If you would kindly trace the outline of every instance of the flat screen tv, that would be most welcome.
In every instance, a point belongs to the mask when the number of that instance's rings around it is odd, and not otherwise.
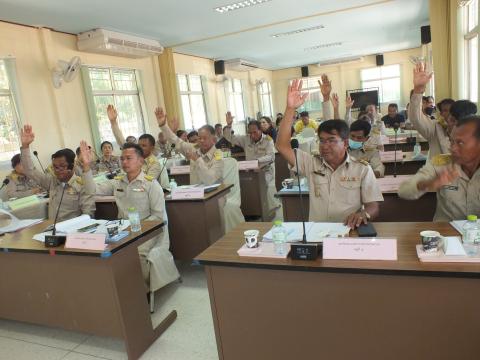
[[[354,102],[353,108],[358,109],[364,106],[371,104],[378,106],[379,104],[378,90],[368,90],[366,91],[360,91],[350,92],[349,94],[351,98]]]

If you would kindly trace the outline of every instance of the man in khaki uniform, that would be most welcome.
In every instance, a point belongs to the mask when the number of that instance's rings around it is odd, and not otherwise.
[[[128,219],[128,208],[133,207],[138,211],[141,220],[167,220],[163,191],[157,180],[143,172],[142,167],[144,161],[142,149],[136,144],[124,144],[121,157],[122,168],[126,174],[119,175],[114,179],[96,185],[96,191],[98,195],[114,196],[118,209],[118,218]],[[162,234],[142,244],[138,248],[142,270],[146,283],[150,285],[149,278],[156,283],[152,286],[157,289],[179,278],[179,274],[169,249],[168,228],[165,224]],[[150,263],[147,259],[152,247],[158,247],[161,251],[161,261]]]
[[[20,198],[28,196],[39,193],[42,191],[41,187],[32,179],[26,177],[23,167],[21,163],[21,159],[20,154],[17,154],[12,157],[11,162],[13,170],[6,178],[10,180],[6,187],[6,191],[8,199],[13,198]]]
[[[378,201],[384,201],[372,170],[367,163],[350,158],[347,152],[348,140],[348,125],[342,120],[329,120],[322,123],[318,129],[320,145],[320,156],[316,157],[299,150],[297,152],[299,173],[307,177],[309,184],[310,198],[310,221],[329,222],[343,222],[353,228],[365,223],[377,216],[379,211]],[[278,150],[295,170],[295,154],[290,145],[290,130],[292,119],[295,109],[302,105],[306,98],[307,94],[301,94],[302,81],[295,80],[288,88],[287,103],[284,119],[281,123],[276,145]]]
[[[362,160],[367,162],[371,166],[374,173],[377,178],[384,177],[385,167],[382,163],[378,149],[366,148],[364,144],[368,141],[371,128],[371,126],[367,121],[357,120],[350,125],[350,134],[348,151],[350,156],[351,156],[357,160]]]
[[[434,221],[465,220],[469,214],[480,216],[480,116],[470,116],[458,120],[456,125],[453,129],[451,136],[452,143],[451,148],[451,154],[439,154],[434,157],[411,178],[400,185],[399,192],[400,197],[411,200],[417,199],[429,191],[437,192],[437,203]]]
[[[159,181],[163,188],[168,186],[168,175],[166,175],[167,169],[163,166],[160,163],[154,154],[155,148],[155,140],[153,136],[149,134],[142,134],[138,140],[138,145],[142,148],[144,156],[144,164],[142,169],[145,174]],[[121,130],[118,125],[117,118],[118,115],[116,110],[112,105],[108,105],[107,112],[115,139],[121,148],[126,142]]]
[[[91,156],[85,142],[81,142],[81,155],[83,167],[83,175],[80,177],[74,174],[74,167],[75,153],[69,149],[63,149],[58,151],[52,155],[52,164],[54,175],[49,173],[45,174],[35,169],[32,162],[29,145],[34,141],[34,134],[30,125],[25,125],[21,132],[21,163],[24,168],[26,176],[34,180],[43,188],[49,190],[50,198],[48,211],[49,219],[54,219],[64,189],[64,194],[62,202],[59,209],[58,221],[64,221],[85,214],[93,216],[95,211],[95,202],[94,193],[90,187],[84,185],[87,182],[93,182],[92,173],[90,167]]]
[[[168,142],[175,144],[175,149],[190,160],[190,184],[199,184],[210,185],[223,182],[223,170],[224,166],[221,151],[216,149],[215,144],[215,131],[213,127],[209,125],[204,125],[198,130],[199,138],[198,144],[192,144],[182,140],[174,134],[167,123],[167,118],[162,108],[157,108],[155,112],[158,124],[162,131],[165,135]],[[173,128],[177,127],[176,118],[174,120]]]
[[[457,120],[463,117],[476,114],[477,108],[475,104],[467,100],[456,101],[450,108],[450,115],[445,119],[446,123],[435,120],[431,120],[429,116],[424,114],[422,104],[423,94],[432,76],[432,73],[427,72],[423,63],[419,63],[414,70],[414,86],[413,93],[410,100],[410,105],[408,111],[408,118],[411,122],[416,130],[429,142],[429,157],[430,159],[440,154],[446,154],[450,152],[450,141],[449,136]]]
[[[265,178],[266,188],[266,192],[267,208],[272,217],[276,217],[275,213],[281,206],[280,202],[275,196],[277,190],[275,184],[275,151],[274,142],[272,138],[261,131],[260,123],[257,121],[251,121],[248,125],[248,136],[239,136],[232,134],[231,128],[233,121],[233,117],[229,111],[226,115],[227,128],[224,134],[226,140],[237,146],[244,148],[246,160],[258,160],[259,166]]]

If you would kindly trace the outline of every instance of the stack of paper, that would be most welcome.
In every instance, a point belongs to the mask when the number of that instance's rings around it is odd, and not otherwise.
[[[342,237],[349,234],[350,228],[342,223],[323,223],[305,222],[305,230],[307,242],[322,242],[324,237]],[[302,222],[286,222],[282,224],[287,229],[287,242],[298,242],[303,240],[303,229]],[[273,241],[272,227],[263,237],[263,241]]]
[[[37,195],[32,195],[14,200],[8,202],[8,207],[9,205],[10,209],[14,211],[31,205],[37,204],[41,201],[40,200]]]
[[[2,233],[14,232],[24,228],[32,226],[39,223],[43,221],[43,219],[25,219],[21,220],[16,217],[12,214],[6,210],[0,209],[0,213],[3,214],[7,215],[11,219],[9,225],[2,227],[0,227],[0,233],[4,234]]]
[[[450,224],[452,226],[461,234],[463,234],[463,228],[464,226],[467,222],[467,220],[453,220],[455,221],[451,221]],[[480,220],[477,220],[477,224],[479,224],[480,226]]]

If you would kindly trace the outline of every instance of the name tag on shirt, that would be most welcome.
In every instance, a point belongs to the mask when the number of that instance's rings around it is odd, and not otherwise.
[[[133,188],[132,191],[135,192],[145,192],[145,189],[143,188]]]
[[[458,191],[459,187],[458,186],[450,185],[446,185],[443,187],[445,190]]]

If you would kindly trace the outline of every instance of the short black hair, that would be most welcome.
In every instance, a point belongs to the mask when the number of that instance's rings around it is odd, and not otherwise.
[[[215,129],[220,128],[218,127],[222,128],[222,124],[221,123],[217,123],[216,125],[215,123]]]
[[[206,124],[208,125],[204,125],[198,129],[200,130],[198,131],[205,130],[211,134],[211,135],[215,135],[215,130],[213,126]]]
[[[388,106],[389,109],[391,107],[396,109],[397,111],[398,109],[398,105],[395,103],[390,103]]]
[[[371,126],[369,122],[362,120],[355,120],[350,126],[350,132],[355,131],[363,131],[365,137],[366,137],[370,134],[371,128]]]
[[[80,152],[80,147],[77,147],[75,152],[76,156],[79,156],[81,151]],[[91,147],[89,144],[88,149],[91,149]],[[70,150],[69,148],[68,150]]]
[[[465,124],[474,123],[476,127],[474,135],[477,139],[478,140],[480,140],[480,116],[476,115],[469,115],[457,120],[457,122],[456,126],[459,127],[465,125]]]
[[[122,148],[122,150],[130,149],[134,149],[137,155],[143,158],[144,158],[144,153],[142,149],[138,144],[130,143],[125,143]]]
[[[11,159],[11,164],[12,168],[15,168],[19,163],[20,165],[21,159],[21,158],[20,154],[18,154],[14,155]]]
[[[152,146],[155,146],[155,139],[152,135],[148,134],[144,134],[139,137],[139,141],[143,139],[147,139]]]
[[[247,127],[254,126],[256,126],[258,130],[261,130],[261,126],[259,121],[255,120],[253,120],[249,122]]]
[[[108,141],[105,141],[101,143],[101,150],[103,150],[104,145],[108,144],[109,145],[112,147],[113,150],[113,145],[112,143]]]
[[[177,130],[176,132],[176,136],[179,137],[180,137],[185,133],[187,132],[184,130]]]
[[[309,112],[307,111],[303,111],[299,114],[300,116],[301,117],[309,117]]]
[[[321,132],[325,132],[329,134],[335,135],[339,135],[340,136],[342,140],[348,140],[349,136],[349,129],[347,124],[344,120],[334,119],[333,120],[329,120],[322,122],[318,128],[318,134],[319,136]],[[336,133],[333,132],[335,131]]]
[[[475,115],[477,112],[477,105],[474,103],[468,100],[458,100],[453,103],[450,109],[450,115],[454,117],[457,121],[463,118],[471,115]]]
[[[129,138],[132,138],[136,141],[137,140],[135,136],[131,135],[127,136],[125,140],[128,141]]]
[[[260,119],[260,120],[264,120],[270,125],[272,125],[272,119],[270,117],[266,116],[262,116]]]
[[[74,168],[75,157],[75,153],[71,149],[67,148],[66,148],[59,150],[51,155],[51,160],[59,158],[64,157],[68,164],[68,169],[71,170]],[[78,148],[79,152],[80,154],[80,148]]]
[[[430,100],[431,98],[432,102],[434,100],[433,96],[424,96],[421,98],[423,99],[421,100],[426,102]]]
[[[192,131],[188,133],[187,138],[189,139],[194,136],[198,136],[198,132],[196,130],[192,130]]]
[[[437,107],[441,112],[442,110],[442,106],[445,105],[453,105],[455,102],[456,101],[450,98],[444,98],[446,99],[442,99],[437,105]]]

